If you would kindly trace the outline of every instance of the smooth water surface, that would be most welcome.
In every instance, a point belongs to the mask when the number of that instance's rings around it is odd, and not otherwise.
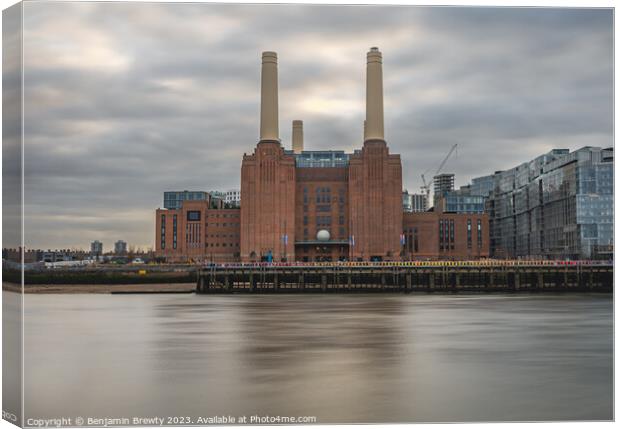
[[[186,416],[316,416],[317,423],[342,422],[511,421],[594,419],[612,420],[613,377],[612,344],[613,303],[611,295],[414,295],[249,295],[220,296],[172,295],[26,295],[25,300],[25,418],[83,417]]]

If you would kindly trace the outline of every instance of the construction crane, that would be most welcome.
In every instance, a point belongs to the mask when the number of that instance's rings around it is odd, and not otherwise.
[[[457,149],[458,144],[454,144],[449,151],[433,175],[433,179],[428,183],[426,182],[425,175],[429,172],[430,168],[425,171],[421,176],[423,182],[423,186],[421,186],[422,193],[426,195],[426,209],[430,208],[430,190],[435,178],[440,172],[453,152]]]

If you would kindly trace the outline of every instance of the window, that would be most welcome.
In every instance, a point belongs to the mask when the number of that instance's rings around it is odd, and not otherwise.
[[[471,219],[468,219],[467,222],[467,245],[468,249],[471,249],[472,245],[472,234],[471,227],[472,229]]]
[[[173,249],[176,249],[177,247],[177,215],[173,215]]]
[[[450,249],[453,250],[454,250],[454,221],[452,218],[450,221],[450,228],[449,232],[450,236],[449,238],[450,244]]]
[[[482,223],[481,219],[478,219],[477,222],[477,247],[480,248],[482,247]]]
[[[331,225],[331,216],[317,216],[316,221],[316,225],[319,226],[327,226]]]
[[[444,227],[444,223],[442,219],[439,222],[439,247],[440,251],[443,251],[444,249],[444,242],[443,237]]]
[[[188,211],[187,214],[187,220],[190,221],[200,221],[200,211]]]
[[[161,215],[161,230],[160,243],[161,249],[165,249],[165,225],[166,217],[165,215]]]
[[[412,229],[406,230],[406,228],[403,232],[404,238],[404,248],[410,252],[412,252],[412,244],[413,240],[412,235]]]
[[[319,212],[330,212],[331,210],[331,206],[327,205],[317,205],[316,207],[316,211]]]

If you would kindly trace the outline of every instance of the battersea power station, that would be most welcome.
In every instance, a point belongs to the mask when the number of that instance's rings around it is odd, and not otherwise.
[[[276,52],[263,52],[262,57],[260,120],[260,137],[251,154],[244,154],[241,164],[241,189],[239,204],[228,204],[223,197],[207,192],[169,192],[171,200],[156,212],[156,256],[171,262],[346,261],[394,261],[424,259],[473,259],[489,257],[489,233],[487,214],[460,214],[433,210],[412,213],[404,212],[401,156],[390,152],[384,137],[382,54],[376,47],[367,52],[366,77],[366,118],[364,124],[364,138],[360,148],[351,153],[337,150],[325,151],[304,151],[302,120],[292,121],[292,145],[286,149],[279,136],[278,87],[278,61]]]

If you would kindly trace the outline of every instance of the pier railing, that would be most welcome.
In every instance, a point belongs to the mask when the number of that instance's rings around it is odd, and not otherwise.
[[[418,261],[414,262],[347,263],[335,264],[261,264],[211,265],[197,270],[197,293],[230,293],[237,292],[260,293],[289,292],[357,292],[472,291],[603,291],[608,292],[613,290],[613,265],[608,263],[577,261],[489,261]]]

